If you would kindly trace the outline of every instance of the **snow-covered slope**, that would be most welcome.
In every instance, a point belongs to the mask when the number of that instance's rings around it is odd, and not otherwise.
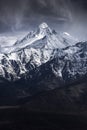
[[[11,46],[17,41],[17,37],[15,36],[8,36],[0,35],[0,46],[3,47],[7,46]]]
[[[66,32],[64,32],[60,34],[61,40],[62,38],[61,42],[65,43],[63,44],[67,46],[68,45],[73,45],[77,43],[78,41],[79,43],[79,40],[73,37],[68,33]]]

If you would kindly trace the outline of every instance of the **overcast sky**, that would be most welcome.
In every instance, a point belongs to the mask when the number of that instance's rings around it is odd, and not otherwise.
[[[52,28],[56,28],[58,32],[59,31],[67,31],[77,36],[86,38],[87,33],[86,29],[87,23],[87,0],[0,0],[0,30],[1,34],[3,32],[25,30],[30,30],[35,27],[42,22],[47,22]],[[82,35],[84,36],[81,36]]]

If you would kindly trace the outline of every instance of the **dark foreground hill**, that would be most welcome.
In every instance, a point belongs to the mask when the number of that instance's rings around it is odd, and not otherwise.
[[[26,109],[22,108],[4,108],[0,109],[0,129],[3,130],[86,130],[87,128],[87,115],[77,114],[79,113],[75,114],[77,113],[71,114],[67,113],[63,114],[65,113],[48,112],[34,111],[30,111]]]

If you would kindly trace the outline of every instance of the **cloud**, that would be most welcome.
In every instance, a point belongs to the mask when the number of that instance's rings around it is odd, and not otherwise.
[[[79,23],[83,23],[84,19],[86,16],[86,0],[75,0],[77,1],[71,0],[0,0],[0,32],[5,31],[15,31],[25,29],[27,29],[31,27],[34,27],[44,21],[47,22],[48,22],[49,25],[57,26],[57,27],[62,29],[63,28],[67,28],[67,26],[70,30],[70,23],[74,25],[75,25],[75,21],[77,24],[80,20],[81,22]],[[61,27],[60,25],[60,21],[62,25]],[[74,27],[76,27],[71,25],[74,30],[73,26]],[[83,15],[84,13],[85,15],[85,16]]]
[[[22,26],[26,20],[27,18],[28,22],[32,21],[30,19],[34,18],[35,15],[39,15],[43,17],[48,16],[46,17],[52,16],[50,17],[62,18],[71,19],[71,13],[68,7],[68,4],[66,4],[65,0],[14,0],[16,1],[12,0],[0,0],[0,20],[4,26],[6,26],[12,29],[12,30],[17,29],[23,28],[22,27]]]

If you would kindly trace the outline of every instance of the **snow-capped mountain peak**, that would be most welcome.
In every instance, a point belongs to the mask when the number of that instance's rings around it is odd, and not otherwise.
[[[47,22],[46,24],[45,22],[39,25],[39,27],[40,29],[44,29],[48,28]]]
[[[39,35],[42,34],[40,35],[46,36],[48,34],[52,34],[52,30],[50,28],[46,23],[43,23],[39,25]]]
[[[44,47],[45,49],[49,49],[62,48],[66,47],[68,44],[66,45],[61,41],[56,32],[55,34],[54,31],[50,29],[50,27],[45,23],[41,23],[43,24],[40,24],[36,31],[33,31],[31,32],[21,40],[16,42],[13,46],[5,47],[1,48],[1,53],[6,53],[6,54],[19,51],[19,50],[24,49],[28,47],[29,48],[37,48],[39,49]]]
[[[50,50],[64,48],[73,44],[77,43],[77,41],[67,33],[65,33],[58,35],[55,30],[51,30],[51,29],[45,22],[41,24],[40,24],[36,31],[32,31],[25,36],[22,40],[18,40],[18,41],[13,44],[15,45],[3,47],[0,48],[0,52],[3,53],[7,54],[16,52],[27,48],[40,49],[52,49]]]

